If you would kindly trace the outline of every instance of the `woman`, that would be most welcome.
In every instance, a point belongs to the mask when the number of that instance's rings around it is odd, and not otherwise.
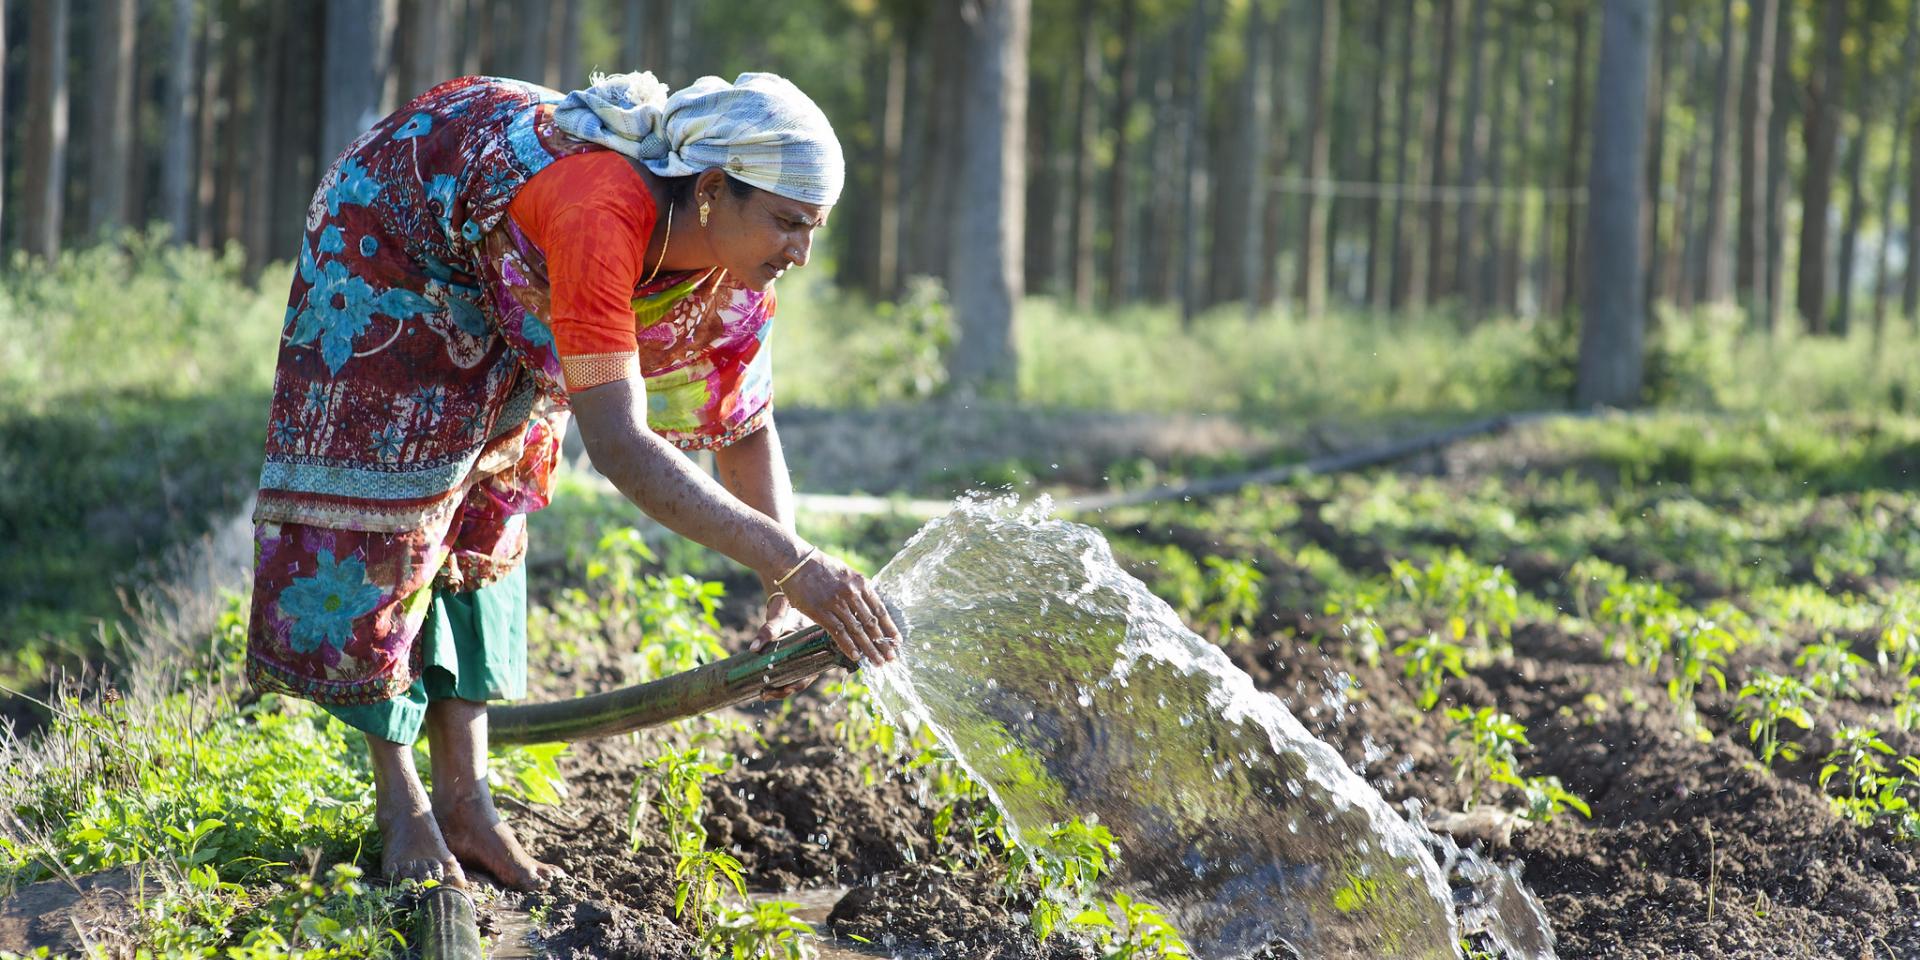
[[[743,74],[732,85],[710,76],[671,96],[649,73],[602,78],[569,95],[493,77],[452,80],[419,97],[360,137],[328,170],[311,205],[280,348],[258,507],[248,672],[255,687],[312,699],[368,736],[387,876],[465,884],[464,864],[524,890],[560,872],[529,857],[495,812],[486,783],[486,701],[524,696],[526,514],[545,506],[564,429],[575,419],[594,465],[648,516],[754,569],[768,594],[755,649],[809,619],[828,627],[845,654],[874,663],[892,659],[896,629],[865,579],[795,535],[789,481],[772,417],[768,337],[779,275],[808,261],[812,232],[823,224],[843,182],[842,154],[824,114],[792,84],[771,74]],[[410,748],[424,726],[431,744],[433,795],[423,789]],[[696,469],[677,449],[714,449],[720,483]]]

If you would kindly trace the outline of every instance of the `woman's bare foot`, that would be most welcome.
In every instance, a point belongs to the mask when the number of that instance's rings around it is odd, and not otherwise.
[[[538,889],[550,879],[566,875],[558,866],[536,860],[527,853],[508,826],[501,820],[483,784],[480,790],[468,793],[457,799],[443,799],[436,789],[433,815],[449,850],[465,865],[488,872],[505,886],[522,891]]]
[[[452,886],[464,887],[468,884],[460,864],[449,849],[439,829],[412,759],[412,746],[394,743],[369,734],[367,740],[376,787],[376,822],[383,838],[382,872],[390,882],[436,880]]]
[[[445,841],[430,809],[421,808],[412,810],[382,811],[375,816],[384,841],[382,871],[389,882],[436,880],[451,886],[466,888],[467,881],[461,865]]]

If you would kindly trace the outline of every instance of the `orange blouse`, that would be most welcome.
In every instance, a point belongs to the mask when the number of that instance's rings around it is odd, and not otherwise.
[[[609,150],[594,150],[558,159],[526,181],[508,208],[508,214],[545,255],[551,294],[550,325],[568,391],[578,391],[640,374],[633,297],[644,272],[646,249],[659,212],[642,177],[622,154]]]

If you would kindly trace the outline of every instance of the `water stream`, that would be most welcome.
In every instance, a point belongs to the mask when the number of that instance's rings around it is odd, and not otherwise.
[[[897,721],[927,724],[993,797],[1017,837],[1034,841],[1070,818],[1095,819],[1111,831],[1123,855],[1113,879],[1122,889],[1162,907],[1203,960],[1226,960],[1279,943],[1301,957],[1455,958],[1460,932],[1455,887],[1470,898],[1469,928],[1488,930],[1511,958],[1552,958],[1551,934],[1531,897],[1512,876],[1452,848],[1398,814],[1275,697],[1263,692],[1216,647],[1188,630],[1170,607],[1117,565],[1104,538],[1090,527],[1051,518],[1051,503],[967,498],[919,532],[876,579],[906,633],[900,662],[868,672],[868,683]]]

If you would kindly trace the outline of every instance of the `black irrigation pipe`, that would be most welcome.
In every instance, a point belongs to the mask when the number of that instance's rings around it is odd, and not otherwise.
[[[497,707],[489,711],[489,740],[500,745],[582,740],[615,735],[709,712],[758,698],[764,693],[817,675],[835,666],[850,669],[855,665],[840,652],[824,629],[815,625],[789,634],[760,652],[742,654],[647,683],[571,700]],[[483,960],[473,902],[463,891],[444,886],[426,890],[415,913],[422,960]]]
[[[1389,463],[1450,446],[1463,440],[1487,434],[1500,433],[1530,422],[1581,414],[1556,412],[1511,414],[1481,419],[1442,431],[1330,455],[1298,463],[1131,492],[1078,497],[1063,501],[1061,512],[1092,512],[1178,499],[1206,497],[1233,493],[1248,487],[1283,484],[1302,477],[1343,472]]]

